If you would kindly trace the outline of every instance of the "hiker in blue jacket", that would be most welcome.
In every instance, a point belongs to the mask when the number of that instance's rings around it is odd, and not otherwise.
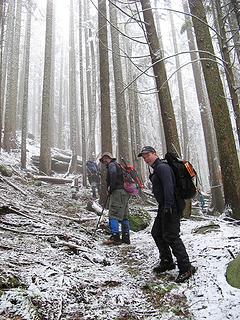
[[[104,152],[100,158],[100,162],[106,166],[107,170],[107,185],[109,197],[109,225],[111,232],[111,238],[103,242],[108,245],[117,245],[123,243],[130,244],[130,230],[128,216],[128,208],[129,194],[125,191],[124,186],[123,172],[119,164],[110,152]],[[121,223],[121,228],[122,238],[120,238],[120,232],[119,227]]]
[[[89,159],[86,163],[87,173],[88,180],[92,190],[92,194],[95,199],[97,196],[97,191],[99,195],[100,183],[100,174],[97,163],[93,159]]]
[[[160,160],[154,148],[150,146],[144,146],[138,156],[138,157],[142,157],[147,164],[153,168],[153,173],[149,175],[152,183],[154,197],[155,197],[158,203],[158,212],[153,225],[151,233],[154,240],[159,250],[160,262],[157,266],[154,267],[153,272],[160,273],[170,270],[175,269],[172,253],[176,257],[179,273],[175,281],[179,283],[185,281],[192,276],[192,275],[197,269],[191,265],[186,249],[180,237],[180,220],[181,212],[184,208],[184,200],[180,199],[176,200],[175,187],[176,187],[175,176],[170,166],[164,160]]]

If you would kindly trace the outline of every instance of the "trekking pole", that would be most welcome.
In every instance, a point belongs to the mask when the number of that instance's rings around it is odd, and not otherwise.
[[[93,235],[95,235],[99,225],[104,212],[105,207],[106,207],[109,196],[109,194],[108,194],[105,202],[100,215],[95,229]]]

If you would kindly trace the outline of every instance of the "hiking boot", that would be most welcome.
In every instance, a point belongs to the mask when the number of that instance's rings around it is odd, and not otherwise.
[[[130,244],[130,237],[129,233],[123,233],[122,236],[122,243],[129,244]]]
[[[190,266],[190,269],[188,271],[184,272],[180,272],[178,276],[175,281],[175,282],[180,283],[184,282],[190,278],[196,271],[196,268],[194,266]]]
[[[156,273],[163,273],[163,272],[175,269],[175,264],[172,262],[165,261],[161,261],[158,265],[153,268],[153,272]]]
[[[118,245],[122,244],[122,242],[120,238],[120,235],[119,234],[115,234],[113,235],[108,239],[104,241],[103,242],[104,245]]]

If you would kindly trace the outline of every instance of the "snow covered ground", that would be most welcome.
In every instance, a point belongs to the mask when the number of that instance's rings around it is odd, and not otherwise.
[[[156,277],[151,271],[158,257],[157,251],[150,233],[151,226],[139,232],[131,232],[131,244],[112,247],[102,245],[103,239],[108,236],[106,232],[107,219],[105,216],[95,236],[93,234],[98,218],[96,214],[86,210],[86,205],[91,197],[89,189],[80,189],[80,196],[78,200],[71,200],[70,185],[52,185],[44,183],[36,186],[31,180],[25,182],[16,174],[8,180],[28,193],[25,195],[0,180],[0,205],[9,204],[21,209],[19,214],[10,211],[0,214],[0,284],[3,277],[16,276],[21,284],[0,291],[0,320],[43,319],[52,320],[103,319],[150,319],[175,320],[180,319],[213,320],[240,319],[240,290],[230,286],[226,281],[225,274],[227,265],[232,259],[229,250],[235,255],[239,254],[240,227],[222,217],[206,216],[197,208],[191,219],[183,220],[181,230],[182,238],[187,248],[192,264],[197,267],[197,272],[190,280],[182,284],[177,284],[173,281],[177,275],[177,269]],[[25,173],[19,169],[17,154],[13,156],[2,153],[0,157],[0,161],[13,167],[22,177]],[[210,229],[200,233],[199,227],[216,224]],[[157,213],[150,211],[153,218]]]

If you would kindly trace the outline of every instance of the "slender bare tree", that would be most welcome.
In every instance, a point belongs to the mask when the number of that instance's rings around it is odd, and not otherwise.
[[[51,127],[51,109],[50,111],[51,103],[51,92],[50,94],[51,83],[52,49],[52,29],[53,23],[52,25],[53,7],[53,0],[47,0],[46,26],[45,43],[44,73],[43,81],[42,102],[41,130],[40,154],[39,165],[39,170],[43,172],[48,175],[51,173],[51,131],[50,133]]]
[[[83,53],[82,47],[85,46],[86,43],[83,42],[83,32],[82,15],[84,10],[83,9],[81,1],[79,1],[79,56],[80,62],[79,60],[80,76],[80,87],[81,107],[81,124],[82,144],[82,156],[83,176],[83,186],[87,186],[86,162],[86,136],[85,115],[85,106],[84,87],[84,79],[83,74],[84,70],[83,65],[84,62]]]
[[[112,50],[113,67],[114,75],[114,83],[115,93],[117,124],[117,131],[118,151],[119,159],[123,158],[127,161],[129,161],[129,150],[128,131],[128,127],[126,111],[126,107],[125,98],[123,90],[123,80],[122,67],[122,63],[120,55],[120,47],[119,34],[116,28],[118,27],[118,23],[116,7],[114,5],[117,1],[113,0],[109,3],[110,13],[111,30]]]
[[[99,48],[99,57],[100,85],[101,109],[101,148],[102,152],[112,152],[112,141],[111,118],[110,99],[109,76],[109,70],[108,47],[108,41],[107,22],[106,17],[107,13],[106,6],[106,0],[98,0],[98,26]],[[106,173],[102,168],[101,181],[101,187],[100,202],[105,204],[106,198]]]
[[[172,101],[170,92],[167,80],[167,76],[164,61],[161,61],[162,57],[162,53],[156,31],[150,0],[140,0],[142,7],[145,25],[150,53],[152,61],[153,69],[156,78],[156,83],[161,110],[167,150],[175,153],[177,152],[180,156],[180,147],[178,135]]]
[[[31,18],[32,14],[31,9],[31,1],[29,0],[28,2],[26,30],[24,49],[25,49],[25,56],[24,54],[25,59],[24,64],[25,64],[24,77],[24,93],[23,97],[22,118],[22,125],[21,144],[21,166],[22,168],[26,168],[26,144],[28,128],[28,106],[29,84],[29,79],[30,57],[30,51],[31,29]]]

